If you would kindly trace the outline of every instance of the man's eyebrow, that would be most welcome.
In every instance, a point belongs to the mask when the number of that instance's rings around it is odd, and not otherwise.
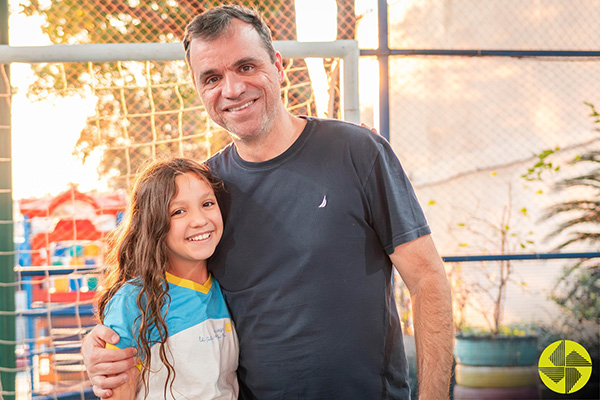
[[[204,71],[199,74],[197,78],[198,81],[201,82],[208,76],[216,73],[216,70],[212,69],[210,70]]]
[[[249,63],[256,63],[258,60],[258,58],[249,56],[251,57],[245,57],[237,61],[234,65],[236,67]]]
[[[259,60],[259,58],[250,56],[249,57],[245,57],[241,59],[240,59],[233,64],[233,67],[238,67],[245,64],[252,63],[257,63]],[[208,76],[218,73],[216,69],[210,69],[200,73],[198,76],[198,81],[201,81],[200,82]]]

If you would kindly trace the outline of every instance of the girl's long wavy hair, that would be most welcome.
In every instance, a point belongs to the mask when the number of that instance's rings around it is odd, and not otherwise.
[[[187,173],[191,173],[206,181],[216,193],[222,189],[222,184],[213,177],[207,167],[191,160],[182,158],[170,158],[151,162],[138,176],[133,190],[126,218],[108,238],[109,250],[105,260],[109,268],[106,275],[105,288],[98,300],[98,317],[103,322],[106,315],[108,302],[124,284],[129,283],[140,287],[136,302],[141,314],[134,325],[139,325],[139,332],[133,332],[142,366],[141,373],[146,395],[148,394],[148,374],[151,363],[151,346],[159,344],[159,357],[167,369],[167,383],[163,391],[166,398],[167,386],[173,396],[174,367],[167,358],[168,348],[166,344],[168,333],[165,317],[169,306],[168,284],[164,275],[168,268],[166,237],[170,227],[169,205],[177,190],[175,177]],[[150,331],[154,328],[158,336],[157,340],[150,340]]]

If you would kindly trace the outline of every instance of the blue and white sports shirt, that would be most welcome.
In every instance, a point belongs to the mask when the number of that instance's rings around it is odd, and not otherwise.
[[[237,399],[239,389],[236,375],[239,351],[237,335],[219,285],[211,276],[204,285],[166,273],[166,277],[169,284],[169,295],[171,299],[166,316],[169,337],[167,342],[170,360],[176,371],[173,392],[176,399]],[[128,283],[123,286],[108,303],[103,323],[119,334],[121,340],[116,344],[117,348],[136,347],[135,338],[139,331],[139,321],[135,320],[140,314],[136,301],[140,288]],[[151,371],[149,375],[149,394],[147,399],[164,399],[164,389],[168,370],[160,360],[158,344],[151,346]],[[149,332],[150,340],[157,340],[158,336],[155,327]],[[136,399],[143,399],[145,392],[142,386],[138,392]],[[168,389],[166,398],[173,399]]]

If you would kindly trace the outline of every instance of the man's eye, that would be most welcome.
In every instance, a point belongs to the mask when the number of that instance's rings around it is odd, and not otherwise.
[[[251,65],[245,65],[241,67],[241,70],[245,72],[251,71],[253,68],[253,66]]]
[[[209,85],[213,84],[218,81],[218,77],[210,77],[205,81],[207,85]]]

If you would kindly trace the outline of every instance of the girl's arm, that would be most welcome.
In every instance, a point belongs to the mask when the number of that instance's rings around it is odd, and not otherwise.
[[[140,371],[136,365],[125,372],[129,378],[126,383],[112,390],[114,395],[105,399],[114,400],[134,400],[137,390]]]

